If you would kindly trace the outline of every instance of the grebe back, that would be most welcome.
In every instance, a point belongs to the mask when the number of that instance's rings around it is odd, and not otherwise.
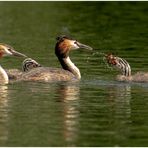
[[[36,61],[30,58],[26,58],[22,63],[22,70],[18,69],[6,69],[6,73],[7,73],[10,80],[19,80],[24,72],[26,72],[32,69],[37,67],[41,67],[41,65]]]

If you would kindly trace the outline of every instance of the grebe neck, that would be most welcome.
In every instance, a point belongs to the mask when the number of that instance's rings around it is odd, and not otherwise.
[[[125,76],[130,77],[131,75],[131,69],[129,65],[126,67],[125,68],[122,72],[124,75]]]
[[[58,57],[59,60],[64,70],[68,70],[69,71],[74,75],[75,75],[77,79],[81,79],[81,75],[79,70],[75,65],[70,59],[68,55],[67,57],[63,58]]]
[[[131,76],[131,68],[129,64],[126,60],[119,58],[120,60],[119,61],[121,70],[123,75],[129,77]]]
[[[0,66],[0,81],[5,82],[3,83],[8,83],[9,79],[8,80],[8,76],[5,70]]]

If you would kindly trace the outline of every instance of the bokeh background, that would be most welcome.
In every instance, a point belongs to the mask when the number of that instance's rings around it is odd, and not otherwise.
[[[81,42],[91,46],[95,49],[93,52],[81,51],[75,51],[69,54],[71,58],[81,71],[82,79],[79,83],[54,83],[50,84],[30,82],[21,82],[11,83],[7,85],[0,85],[0,146],[148,146],[148,85],[143,83],[123,83],[115,81],[115,77],[119,72],[109,69],[103,61],[103,57],[99,54],[100,52],[109,53],[111,52],[126,59],[130,63],[133,73],[139,71],[148,71],[148,45],[147,41],[148,37],[148,2],[82,2],[20,2],[8,2],[0,1],[0,42],[9,44],[19,51],[36,60],[44,66],[61,67],[54,53],[54,49],[57,36],[63,34],[69,35]],[[16,68],[21,69],[23,59],[8,57],[1,59],[1,64],[5,69]]]

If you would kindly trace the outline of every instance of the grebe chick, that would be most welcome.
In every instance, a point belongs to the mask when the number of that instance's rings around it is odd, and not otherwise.
[[[25,72],[26,72],[30,70],[38,67],[42,67],[41,64],[40,64],[36,61],[34,59],[28,58],[24,60],[22,64],[22,71]]]
[[[70,59],[69,54],[70,51],[75,50],[82,48],[83,49],[87,49],[92,50],[92,48],[88,46],[78,42],[78,41],[71,39],[65,36],[61,36],[57,38],[57,42],[55,48],[55,53],[63,69],[59,68],[42,67],[38,67],[31,70],[25,73],[23,73],[21,79],[25,81],[43,81],[47,82],[56,81],[62,81],[77,80],[81,79],[81,75],[79,70]]]
[[[136,74],[132,75],[131,72],[131,68],[129,64],[125,59],[115,56],[113,54],[109,54],[105,57],[106,59],[108,64],[109,64],[117,69],[121,71],[122,75],[118,75],[117,78],[117,80],[122,81],[126,81],[141,82],[148,82],[148,72],[137,72]]]
[[[14,50],[13,47],[10,46],[2,43],[0,43],[0,58],[4,57],[5,56],[14,56],[21,57],[25,57],[27,56]],[[9,78],[8,75],[4,69],[0,66],[0,83],[8,83],[9,82]]]
[[[30,58],[26,58],[22,63],[22,70],[16,69],[10,69],[6,70],[6,71],[8,75],[9,79],[14,80],[16,80],[20,78],[23,73],[28,71],[32,69],[37,67],[41,67],[41,65],[37,62],[34,60]]]

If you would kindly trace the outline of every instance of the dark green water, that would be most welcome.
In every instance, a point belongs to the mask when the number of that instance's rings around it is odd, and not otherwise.
[[[148,71],[148,3],[146,2],[0,2],[0,41],[12,45],[15,49],[24,53],[36,60],[43,65],[54,67],[60,67],[59,63],[54,55],[55,37],[60,34],[69,34],[81,42],[89,45],[97,49],[93,54],[89,52],[79,51],[75,51],[70,55],[75,64],[79,67],[82,75],[82,80],[78,83],[56,83],[50,84],[42,83],[22,82],[5,85],[0,85],[0,146],[148,146],[148,84],[140,83],[120,83],[115,80],[116,71],[108,69],[103,62],[101,56],[96,52],[113,52],[119,56],[126,58],[131,65],[133,73],[137,71]],[[22,59],[8,57],[1,59],[1,65],[5,68],[21,68]]]

